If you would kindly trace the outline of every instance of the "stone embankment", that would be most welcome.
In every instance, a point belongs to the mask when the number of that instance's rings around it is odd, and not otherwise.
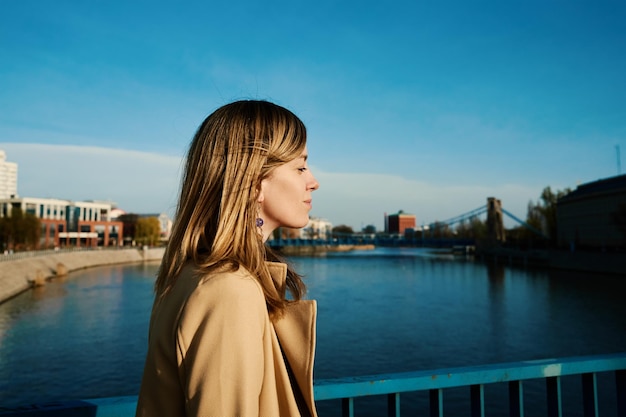
[[[48,252],[44,254],[25,258],[0,262],[0,303],[38,285],[44,285],[47,280],[66,275],[73,271],[98,266],[128,263],[138,263],[148,261],[157,261],[161,259],[164,252],[164,248],[131,248],[133,249],[93,250]]]
[[[293,246],[284,246],[277,249],[283,256],[315,256],[324,255],[330,252],[347,252],[355,250],[371,250],[376,249],[374,245],[369,244],[357,245],[348,244],[344,245],[323,245],[315,246],[311,245]]]

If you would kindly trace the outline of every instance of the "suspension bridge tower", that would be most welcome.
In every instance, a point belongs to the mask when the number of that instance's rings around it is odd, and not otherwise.
[[[493,197],[489,197],[487,200],[487,234],[490,241],[494,243],[499,242],[505,242],[506,240],[505,231],[503,223],[503,215],[501,201]]]

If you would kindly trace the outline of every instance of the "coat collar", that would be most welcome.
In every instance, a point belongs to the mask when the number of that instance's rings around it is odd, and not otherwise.
[[[287,264],[280,262],[272,262],[266,261],[265,264],[267,267],[277,289],[283,288],[286,280],[287,270]]]

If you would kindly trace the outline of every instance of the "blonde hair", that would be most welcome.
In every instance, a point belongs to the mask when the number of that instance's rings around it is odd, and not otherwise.
[[[267,101],[247,100],[230,103],[220,108],[207,117],[196,132],[188,151],[176,215],[172,231],[156,281],[155,288],[158,299],[166,295],[173,286],[187,261],[192,261],[202,274],[223,266],[235,271],[241,265],[257,278],[263,289],[268,310],[272,316],[281,313],[286,303],[286,288],[276,288],[265,262],[281,260],[265,244],[256,224],[259,209],[257,198],[261,181],[269,176],[273,169],[300,156],[306,145],[306,129],[302,121],[289,110]],[[288,266],[286,285],[295,301],[304,295],[305,287],[300,276]]]

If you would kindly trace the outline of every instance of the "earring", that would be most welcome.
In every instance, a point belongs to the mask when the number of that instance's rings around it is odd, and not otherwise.
[[[258,227],[262,227],[264,223],[263,219],[259,217],[260,218],[256,218],[256,226]]]

